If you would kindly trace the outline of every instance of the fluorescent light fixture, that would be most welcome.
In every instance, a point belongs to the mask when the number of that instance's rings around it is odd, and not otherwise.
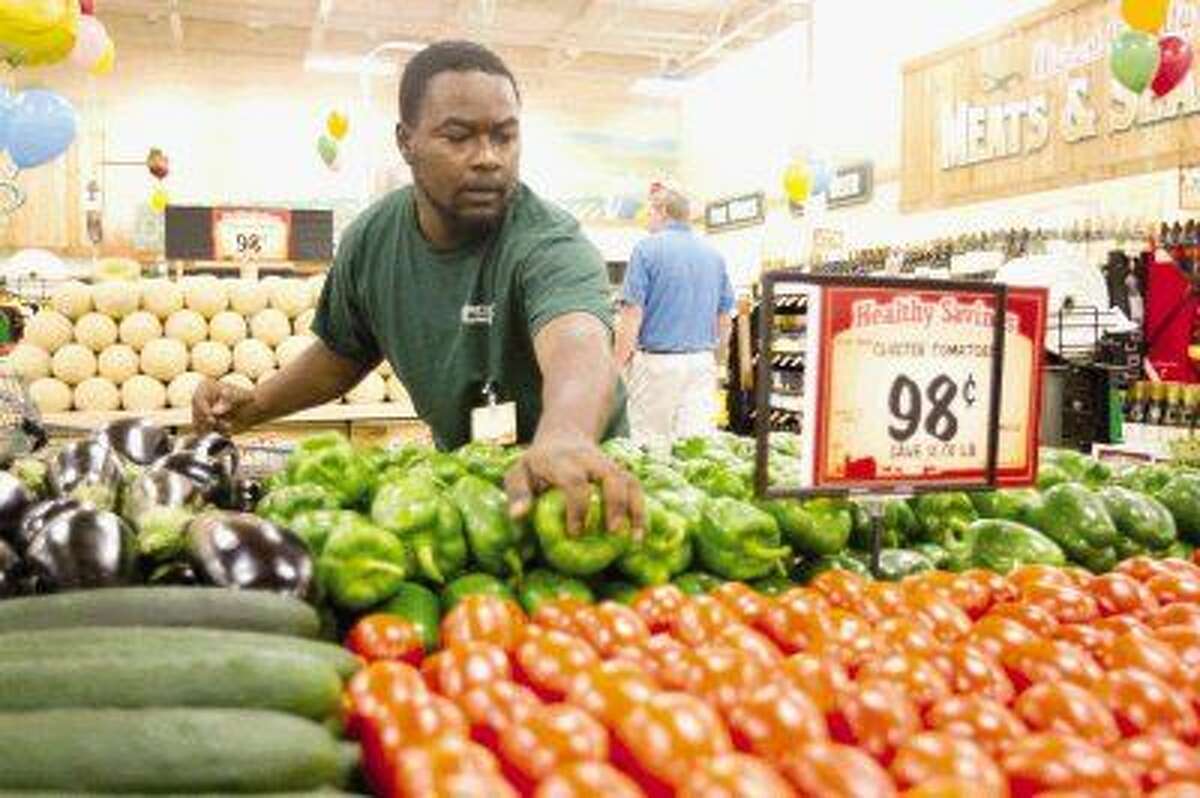
[[[375,76],[380,77],[395,77],[397,73],[397,66],[394,61],[376,57],[377,53],[373,52],[365,56],[352,56],[308,53],[304,60],[304,69],[308,72]],[[388,44],[387,50],[398,50],[414,52],[424,49],[425,44],[418,42],[393,42]]]
[[[682,78],[656,77],[645,77],[636,79],[630,87],[631,93],[649,97],[676,99],[682,97],[689,88],[689,81]]]

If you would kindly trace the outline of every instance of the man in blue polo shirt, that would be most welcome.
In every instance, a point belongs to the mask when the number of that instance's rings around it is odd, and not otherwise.
[[[628,367],[630,431],[634,441],[661,448],[680,438],[713,434],[715,430],[718,361],[723,361],[735,299],[722,255],[710,244],[695,234],[688,224],[690,212],[687,196],[674,187],[655,185],[650,195],[650,236],[635,245],[626,274],[615,352],[620,367]]]

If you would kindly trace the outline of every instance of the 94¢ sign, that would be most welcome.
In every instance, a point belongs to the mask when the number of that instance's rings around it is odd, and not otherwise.
[[[925,484],[980,484],[987,480],[989,430],[991,419],[997,293],[988,291],[868,284],[810,287],[809,329],[820,331],[810,341],[807,398],[811,449],[812,487],[857,489],[888,488]],[[1009,288],[1007,294],[996,469],[997,483],[1005,485],[1029,484],[1035,478],[1046,296],[1044,289]]]

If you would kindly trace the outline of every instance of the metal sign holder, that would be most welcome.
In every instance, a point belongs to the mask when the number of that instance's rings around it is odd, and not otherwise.
[[[754,388],[756,457],[755,464],[755,488],[757,496],[765,499],[835,497],[865,497],[872,522],[870,564],[871,573],[878,577],[883,528],[883,500],[943,491],[976,492],[996,489],[999,485],[998,456],[1006,335],[1007,285],[962,281],[823,275],[813,274],[794,269],[786,269],[764,273],[761,283],[762,302],[757,333],[759,357]],[[771,355],[774,351],[776,299],[780,285],[894,289],[930,293],[966,293],[991,295],[995,307],[991,364],[991,384],[985,460],[985,480],[977,483],[947,482],[893,482],[885,489],[774,487],[770,485],[769,465],[770,435]],[[803,419],[802,424],[811,424],[813,419]]]

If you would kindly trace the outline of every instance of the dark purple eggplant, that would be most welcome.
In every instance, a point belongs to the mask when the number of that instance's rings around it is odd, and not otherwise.
[[[51,459],[48,469],[48,480],[52,496],[58,497],[71,495],[106,509],[114,509],[124,472],[119,458],[111,446],[99,439],[87,439],[73,442],[67,445]]]
[[[234,442],[230,439],[217,433],[210,432],[200,435],[189,435],[177,440],[174,452],[192,452],[199,458],[210,462],[219,465],[226,474],[231,482],[235,479],[238,473],[240,462],[239,450]]]
[[[232,502],[234,487],[232,477],[220,463],[209,460],[191,451],[178,451],[165,456],[155,463],[151,470],[160,471],[169,471],[184,477],[194,484],[204,502],[224,507]]]
[[[189,559],[201,583],[232,588],[269,590],[311,601],[317,596],[313,561],[304,543],[294,534],[250,513],[210,511],[197,516],[187,528]]]
[[[0,471],[0,540],[15,544],[16,535],[22,519],[26,512],[34,502],[34,496],[26,486],[16,477],[6,471]]]
[[[52,518],[61,513],[89,507],[76,499],[68,497],[62,497],[39,502],[31,506],[24,515],[11,541],[18,552],[23,553],[27,550],[39,533]]]
[[[109,444],[121,458],[135,465],[149,465],[171,451],[171,441],[169,433],[161,427],[151,422],[137,418],[127,418],[111,422],[100,431],[99,436]]]
[[[22,588],[21,582],[23,567],[22,561],[11,547],[4,541],[0,539],[0,598],[7,598],[19,594]]]
[[[205,501],[202,485],[197,483],[190,475],[157,464],[140,473],[126,489],[123,501],[123,515],[128,518],[136,518],[153,509],[163,507],[200,509]]]
[[[135,535],[131,527],[115,513],[88,508],[83,508],[55,514],[32,542],[26,555],[26,566],[47,590],[56,591],[122,586],[136,583],[138,573]]]

